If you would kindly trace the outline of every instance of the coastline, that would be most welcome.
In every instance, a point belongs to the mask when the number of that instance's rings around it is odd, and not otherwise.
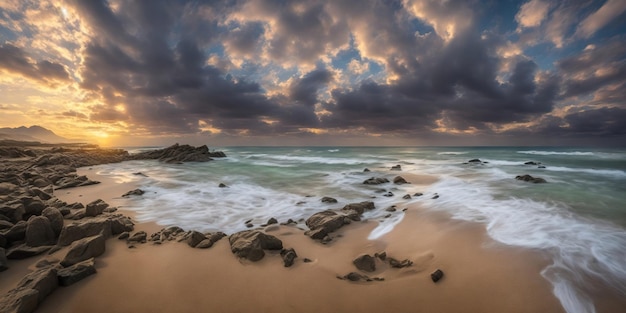
[[[82,311],[189,312],[201,308],[208,311],[253,312],[316,312],[323,311],[346,312],[352,311],[371,312],[433,312],[501,311],[512,312],[564,312],[540,273],[547,261],[537,252],[498,245],[488,237],[482,225],[452,220],[442,214],[424,212],[419,206],[413,205],[407,210],[405,218],[389,233],[377,240],[367,240],[368,233],[377,225],[374,221],[358,222],[336,231],[338,238],[325,246],[303,235],[303,231],[293,226],[283,226],[269,233],[281,239],[286,247],[295,247],[299,257],[292,268],[283,267],[280,256],[273,252],[257,263],[237,259],[231,252],[227,240],[220,240],[214,247],[204,250],[192,249],[183,243],[169,242],[159,245],[145,244],[129,250],[123,241],[109,239],[105,254],[98,259],[98,274],[84,280],[79,287],[58,289],[39,307],[38,312],[78,312]],[[403,269],[381,268],[369,276],[385,277],[383,282],[348,282],[335,277],[354,271],[353,258],[364,253],[372,254],[382,251],[399,259],[408,258],[414,262],[413,266]],[[79,195],[88,202],[96,195],[107,202],[121,204],[120,213],[133,216],[133,211],[124,210],[120,191],[135,188],[129,184],[120,184],[96,175],[92,178],[102,182],[98,185],[75,188],[58,198],[69,202]],[[432,283],[430,273],[438,268],[444,269],[446,276],[439,284]],[[137,223],[134,230],[155,231],[163,227],[153,223]],[[89,169],[79,169],[80,174],[88,173]],[[312,259],[312,263],[303,263],[303,258]]]

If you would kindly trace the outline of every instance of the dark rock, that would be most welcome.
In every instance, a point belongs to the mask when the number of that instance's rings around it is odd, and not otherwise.
[[[9,268],[8,265],[8,261],[5,253],[5,249],[1,247],[0,248],[0,272],[7,270]]]
[[[4,295],[0,300],[0,307],[3,313],[27,313],[34,312],[38,305],[38,301],[39,291],[34,289],[26,288],[17,288],[11,290]]]
[[[79,220],[84,218],[86,213],[85,209],[78,209],[76,210],[71,210],[70,213],[65,215],[66,220],[67,219],[74,220]]]
[[[544,183],[548,182],[544,179],[539,177],[532,177],[531,175],[525,174],[527,175],[517,176],[516,177],[517,180],[521,180],[526,182],[537,183]]]
[[[309,263],[314,262],[312,260],[308,258],[304,258],[303,261],[305,263]]]
[[[387,208],[386,207],[385,211],[390,212],[395,212],[397,210],[395,206],[391,206]]]
[[[395,195],[390,191],[384,194],[382,195],[385,197],[392,197]]]
[[[10,228],[14,226],[15,225],[11,222],[7,220],[0,220],[0,230],[10,229]]]
[[[346,216],[330,210],[319,212],[314,214],[307,219],[305,223],[310,230],[305,232],[305,234],[313,239],[317,239],[320,240],[327,236],[330,233],[340,228],[344,225],[350,223],[348,218]]]
[[[23,216],[25,215],[25,209],[24,205],[20,202],[14,202],[10,203],[0,203],[0,215],[6,216],[12,223],[16,223],[23,220]]]
[[[46,217],[49,221],[51,227],[54,232],[55,236],[59,235],[62,229],[64,224],[63,217],[59,209],[52,207],[48,207],[42,212],[42,216]]]
[[[228,186],[223,183],[221,183],[217,186],[220,188],[227,188]]]
[[[391,257],[389,257],[388,260],[391,267],[396,268],[402,268],[411,266],[414,263],[408,259],[407,259],[400,261],[395,259]]]
[[[247,223],[244,225],[248,228],[252,228],[254,225],[251,223]]]
[[[536,168],[542,169],[545,169],[547,167],[545,166],[541,165]]]
[[[138,176],[147,177],[149,177],[141,172],[134,172],[136,173],[132,173],[132,174]]]
[[[437,282],[443,278],[444,274],[444,272],[442,270],[438,269],[431,273],[431,277],[432,281],[436,283]]]
[[[408,182],[401,176],[397,176],[393,179],[393,183],[396,184],[408,184]]]
[[[434,194],[432,198],[430,199],[438,199],[440,196],[438,194]]]
[[[354,282],[363,280],[368,281],[369,279],[369,277],[365,275],[355,272],[350,272],[350,273],[342,277],[342,279],[346,279]]]
[[[377,185],[390,182],[389,181],[389,180],[385,178],[380,178],[371,177],[363,182],[363,184],[370,185]]]
[[[367,168],[366,168],[362,171],[365,172],[369,172],[371,171]]]
[[[355,265],[357,269],[367,272],[374,272],[376,269],[375,261],[374,257],[373,257],[369,255],[365,254],[360,256],[353,260],[353,264]]]
[[[57,272],[58,281],[61,286],[68,286],[73,284],[91,275],[97,273],[94,264],[94,258],[91,258],[84,261],[75,264],[69,267],[60,269]]]
[[[283,250],[282,241],[275,237],[256,230],[249,230],[247,231],[242,231],[231,235],[229,238],[232,253],[241,258],[245,258],[254,262],[262,259],[265,254],[264,250]]]
[[[98,199],[86,205],[85,212],[85,216],[90,217],[94,217],[103,213],[104,209],[105,209],[109,206],[107,203],[100,199]]]
[[[275,218],[271,218],[267,221],[266,225],[268,225],[277,224],[278,222]]]
[[[157,159],[160,161],[168,163],[197,162],[204,162],[213,160],[215,158],[227,157],[223,152],[219,151],[210,152],[206,145],[195,147],[188,145],[183,145],[175,144],[166,148],[144,152],[129,156],[129,159],[137,160],[146,159]]]
[[[469,160],[468,163],[481,163],[483,162],[479,159],[471,159],[473,160]]]
[[[187,243],[190,247],[196,247],[198,244],[207,239],[205,235],[197,231],[192,231],[188,238]]]
[[[410,199],[411,199],[411,195],[409,194],[407,194],[402,197],[402,198],[407,200]]]
[[[339,202],[334,198],[330,197],[323,197],[321,200],[321,202],[326,203],[335,203]]]
[[[385,261],[387,257],[387,256],[386,252],[382,251],[384,252],[377,253],[376,252],[374,256],[382,261]]]
[[[375,209],[375,205],[373,202],[369,201],[363,201],[365,202],[347,204],[340,210],[344,211],[348,211],[352,210],[357,212],[358,214],[362,214],[366,211]]]
[[[290,249],[282,249],[280,253],[284,263],[284,267],[289,267],[293,265],[295,258],[297,258],[297,254],[293,248],[288,248]]]
[[[418,197],[423,195],[423,193],[417,192],[419,193],[414,193],[413,195],[414,197]]]
[[[88,259],[99,256],[105,252],[105,240],[104,236],[100,235],[90,237],[86,238],[73,242],[70,247],[69,250],[64,258],[60,263],[62,266],[67,267]]]
[[[391,167],[391,170],[395,170],[399,171],[402,170],[401,167],[401,165],[395,165]]]
[[[12,248],[8,250],[7,257],[9,259],[23,259],[27,258],[44,253],[50,250],[53,246],[44,246],[32,247],[22,244]]]
[[[129,237],[127,241],[131,242],[135,242],[142,243],[146,241],[147,237],[147,233],[144,231],[139,231]]]
[[[35,264],[36,269],[37,268],[43,268],[51,266],[56,264],[61,260],[55,259],[43,259],[39,261]]]
[[[44,299],[58,287],[57,270],[53,267],[49,267],[36,270],[28,274],[18,283],[17,287],[7,292],[0,300],[0,304],[1,312],[22,312],[26,313],[33,312]]]
[[[20,221],[15,224],[9,229],[2,234],[10,244],[12,242],[24,240],[26,232],[27,224],[25,221]]]
[[[76,240],[101,234],[106,238],[119,234],[125,231],[133,231],[133,224],[128,217],[123,216],[101,216],[80,220],[64,226],[59,237],[58,244],[62,246],[66,246]]]
[[[27,245],[33,247],[52,245],[56,243],[56,237],[48,219],[43,216],[32,216],[28,221],[25,236],[25,240]]]
[[[129,191],[122,195],[122,197],[139,196],[143,195],[145,192],[143,190],[139,189],[135,189],[130,191]]]
[[[541,164],[540,162],[529,161],[527,162],[523,163],[526,165],[536,165],[534,166]]]

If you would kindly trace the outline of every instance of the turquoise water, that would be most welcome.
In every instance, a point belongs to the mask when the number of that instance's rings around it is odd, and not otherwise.
[[[386,206],[396,205],[400,208],[416,202],[426,210],[448,212],[452,218],[483,223],[490,237],[503,244],[541,250],[554,261],[541,274],[554,285],[554,292],[568,312],[595,312],[584,281],[590,278],[601,280],[626,295],[626,149],[497,147],[220,147],[229,157],[211,162],[169,165],[151,161],[135,161],[97,167],[99,174],[109,175],[121,181],[135,181],[148,193],[141,199],[130,203],[130,209],[138,211],[138,219],[208,231],[219,230],[229,233],[245,229],[244,221],[251,219],[256,226],[273,216],[282,222],[288,219],[301,220],[318,211],[339,207],[351,202],[373,200],[378,209],[367,213],[366,217],[379,221],[379,225],[370,235],[370,239],[376,239],[393,229],[404,217],[401,209],[384,219]],[[385,177],[389,179],[404,173],[434,176],[434,183],[424,184],[366,186],[361,183],[369,177]],[[515,176],[525,174],[547,179],[547,184],[534,184],[514,180]],[[318,200],[323,196],[335,197],[340,203],[334,205],[324,204]],[[401,196],[417,192],[425,195],[407,200]],[[487,163],[463,164],[475,157]],[[540,162],[545,168],[523,164],[529,161]],[[391,165],[402,165],[402,171],[390,171]],[[392,191],[393,197],[383,197],[383,191]],[[138,170],[149,177],[131,175]],[[218,188],[219,183],[225,183],[229,188]],[[363,173],[365,167],[372,171]]]

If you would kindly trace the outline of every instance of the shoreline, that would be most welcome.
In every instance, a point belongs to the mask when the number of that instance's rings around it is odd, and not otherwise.
[[[550,285],[539,273],[547,264],[541,253],[496,244],[487,235],[483,225],[453,220],[443,214],[425,212],[417,204],[409,207],[403,220],[389,233],[376,240],[368,240],[367,236],[376,225],[376,221],[356,222],[337,231],[337,238],[325,246],[303,235],[304,231],[292,226],[280,226],[279,230],[268,232],[282,240],[285,247],[295,247],[299,257],[291,268],[283,267],[279,255],[270,252],[263,260],[254,263],[236,258],[230,251],[227,240],[220,240],[212,248],[205,250],[192,249],[183,243],[167,242],[160,245],[144,244],[129,250],[123,241],[111,239],[104,255],[99,258],[98,274],[84,280],[81,288],[65,288],[54,293],[40,306],[38,312],[121,311],[169,311],[188,312],[200,307],[209,311],[317,312],[322,311],[346,312],[350,311],[373,312],[387,311],[402,312],[436,311],[447,312],[477,311],[538,312],[563,312],[559,302],[552,293]],[[349,282],[335,278],[355,270],[352,260],[362,253],[372,254],[382,251],[399,259],[408,258],[415,263],[410,267],[399,269],[384,267],[368,275],[386,278],[381,282]],[[102,182],[98,185],[76,188],[59,197],[65,202],[94,188],[106,202],[117,203],[121,189],[135,188],[132,184],[119,184],[96,175],[92,178]],[[152,222],[135,224],[135,232],[144,230],[150,233],[163,227]],[[437,285],[430,280],[430,273],[439,267],[447,274]],[[123,204],[119,211],[132,216],[132,211],[123,209]],[[312,263],[303,263],[303,258],[312,259]],[[159,286],[157,292],[146,286]],[[110,299],[125,299],[112,304]]]
[[[137,244],[130,250],[126,241],[113,236],[106,241],[106,251],[95,260],[96,273],[69,287],[60,287],[40,304],[35,312],[106,312],[115,311],[154,312],[211,310],[218,311],[316,312],[321,311],[346,312],[358,310],[364,312],[433,312],[501,311],[512,312],[565,312],[552,290],[552,286],[540,273],[552,262],[544,251],[513,247],[498,243],[489,237],[484,224],[455,220],[445,213],[428,211],[413,203],[408,208],[403,219],[391,231],[374,240],[366,239],[378,223],[374,220],[354,222],[332,233],[333,240],[325,245],[306,236],[303,229],[287,225],[251,228],[278,237],[286,248],[295,248],[298,257],[292,267],[284,267],[279,253],[268,251],[265,258],[257,262],[237,258],[232,252],[227,238],[217,241],[213,247],[204,250],[191,248],[184,242],[172,242]],[[114,213],[130,217],[135,223],[132,235],[144,230],[149,236],[164,228],[155,222],[136,222],[136,212],[125,208],[128,200],[120,195],[139,187],[135,182],[118,182],[105,175],[99,175],[88,166],[76,169],[72,175],[100,181],[96,184],[54,191],[54,197],[69,203],[79,202],[85,204],[100,199],[119,210]],[[42,259],[62,259],[69,249],[64,248],[53,253],[9,262],[10,270],[0,273],[0,294],[5,293],[30,272],[36,270],[35,264]],[[589,280],[590,295],[598,312],[616,312],[626,304],[626,299],[600,282]],[[388,256],[401,260],[408,259],[414,264],[401,269],[392,268],[387,261],[376,259],[376,270],[371,273],[359,272],[351,262],[361,254],[373,255],[384,251]],[[417,186],[429,186],[438,181],[436,177],[402,172],[403,176]],[[384,281],[358,282],[336,279],[352,272],[358,272]],[[434,283],[429,275],[439,268],[446,274],[440,282]],[[73,221],[65,220],[66,226]]]

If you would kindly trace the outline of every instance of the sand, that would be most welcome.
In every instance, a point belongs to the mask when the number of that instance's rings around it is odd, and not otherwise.
[[[548,262],[540,252],[523,250],[499,245],[488,238],[482,225],[455,221],[446,216],[426,212],[418,206],[408,207],[405,218],[392,232],[375,241],[366,240],[368,234],[376,225],[375,221],[357,222],[342,228],[332,243],[323,245],[305,236],[302,230],[292,226],[281,226],[269,233],[281,239],[285,247],[294,247],[299,256],[292,268],[285,268],[278,253],[268,253],[264,259],[255,263],[237,259],[230,251],[228,240],[224,238],[209,250],[192,249],[183,243],[166,242],[161,245],[144,244],[130,250],[125,242],[113,238],[107,241],[107,252],[95,260],[98,273],[70,287],[60,287],[40,305],[38,312],[563,312],[558,300],[552,295],[550,284],[539,275],[540,271]],[[100,198],[119,208],[122,213],[133,216],[132,212],[124,210],[125,200],[120,195],[135,188],[132,184],[115,182],[84,167],[78,173],[103,182],[97,185],[59,191],[55,195],[63,201],[86,203]],[[397,259],[409,258],[415,263],[409,268],[396,269],[378,260],[377,271],[366,275],[385,278],[383,282],[350,282],[336,278],[356,270],[351,261],[358,256],[382,251]],[[134,230],[154,232],[163,227],[153,223],[139,223]],[[445,272],[445,277],[437,283],[431,282],[430,273],[439,268]],[[37,258],[26,263],[13,276],[23,275],[36,262]],[[416,183],[432,183],[428,177],[409,177]],[[62,251],[48,257],[62,258]],[[312,259],[310,263],[303,262],[304,258]]]

